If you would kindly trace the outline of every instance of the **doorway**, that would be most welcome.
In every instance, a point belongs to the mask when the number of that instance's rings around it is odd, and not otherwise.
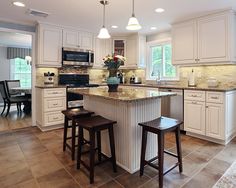
[[[33,75],[35,75],[34,61],[34,40],[35,36],[34,33],[27,32],[2,28],[0,28],[0,81],[4,81],[5,85],[5,90],[10,101],[14,101],[7,104],[5,100],[1,90],[0,97],[0,132],[18,129],[28,127],[34,125],[34,85],[35,79]],[[8,105],[9,107],[9,113],[8,110]]]

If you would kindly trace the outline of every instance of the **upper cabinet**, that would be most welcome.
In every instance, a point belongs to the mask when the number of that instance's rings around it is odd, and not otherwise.
[[[100,39],[96,38],[95,41],[95,59],[93,67],[96,68],[102,68],[104,66],[103,59],[105,56],[113,54],[112,53],[112,40],[110,39]]]
[[[65,29],[63,31],[63,47],[75,48],[79,48],[87,50],[93,50],[94,48],[93,43],[94,37],[92,33],[84,32],[75,30]]]
[[[126,56],[126,61],[124,65],[120,68],[128,68],[126,69],[133,68],[145,68],[146,64],[146,36],[145,36],[138,34],[134,34],[127,37],[123,40],[124,47],[123,48],[125,58]],[[122,40],[114,38],[113,41],[113,51],[115,52],[117,48],[116,49],[115,42],[117,40]],[[123,54],[118,54],[121,55]]]
[[[38,32],[38,53],[37,64],[35,64],[39,67],[59,67],[61,66],[61,62],[62,42],[62,28],[59,27],[46,24],[38,24],[37,30]]]
[[[180,23],[173,25],[172,32],[173,58],[173,64],[177,65],[192,64],[199,64],[222,63],[227,63],[236,61],[235,50],[236,36],[235,38],[236,30],[236,17],[234,11],[227,11],[218,13],[201,17],[193,20]]]

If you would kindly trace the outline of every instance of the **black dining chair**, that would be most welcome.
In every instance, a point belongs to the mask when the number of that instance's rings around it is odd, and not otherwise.
[[[0,81],[0,92],[4,102],[4,105],[3,110],[1,114],[2,116],[7,106],[7,111],[5,116],[7,116],[8,115],[10,110],[11,104],[16,104],[17,106],[17,111],[19,112],[21,110],[20,107],[21,103],[29,101],[28,100],[27,98],[22,96],[10,97],[10,95],[7,88],[6,83],[5,81]]]
[[[9,93],[11,97],[20,96],[22,95],[22,93],[15,91],[10,90],[13,88],[20,87],[20,80],[5,80],[8,92]]]

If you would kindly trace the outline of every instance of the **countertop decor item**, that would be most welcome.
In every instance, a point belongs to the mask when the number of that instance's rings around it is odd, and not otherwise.
[[[105,65],[103,66],[107,67],[107,69],[109,72],[109,77],[107,79],[107,84],[109,89],[108,92],[116,92],[118,90],[118,86],[120,82],[120,80],[117,76],[117,72],[121,64],[123,64],[125,62],[126,58],[120,55],[116,55],[114,54],[111,56],[109,55],[103,58],[104,63]]]

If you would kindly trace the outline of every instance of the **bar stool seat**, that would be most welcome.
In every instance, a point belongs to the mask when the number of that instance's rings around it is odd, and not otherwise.
[[[144,175],[143,174],[145,165],[148,165],[158,170],[159,170],[159,187],[162,188],[163,186],[163,176],[178,166],[179,166],[179,172],[181,173],[183,168],[182,165],[182,153],[181,149],[180,132],[180,126],[183,122],[178,120],[161,116],[161,117],[158,118],[148,122],[140,123],[138,124],[143,127],[142,128],[142,143],[141,150],[140,171],[140,176]],[[149,160],[145,160],[146,147],[147,143],[147,133],[150,132],[158,135],[158,156],[155,157]],[[164,137],[165,133],[173,131],[176,132],[175,133],[177,150],[177,155],[168,151],[164,150]],[[163,170],[164,160],[164,153],[166,153],[177,158],[178,158],[178,162],[164,172]],[[158,160],[158,166],[153,164],[153,162],[157,160]]]
[[[77,126],[75,122],[75,119],[79,119],[78,120],[82,118],[89,117],[93,114],[95,113],[90,111],[83,109],[85,108],[75,108],[71,109],[64,110],[61,112],[65,115],[64,122],[64,128],[63,145],[63,151],[67,150],[65,149],[67,148],[71,150],[71,156],[73,161],[75,157],[75,149],[76,145],[75,144],[76,132],[76,128]],[[70,137],[67,136],[68,128],[71,128],[72,130],[72,136]],[[67,142],[67,140],[72,140],[71,144],[70,146]],[[69,121],[72,120],[72,124],[70,125],[69,126]]]
[[[101,163],[102,162],[109,160],[112,162],[114,172],[117,172],[116,160],[115,151],[115,144],[114,139],[113,124],[118,123],[115,121],[113,121],[105,118],[101,116],[91,116],[91,117],[78,120],[76,119],[75,121],[79,127],[78,147],[77,164],[77,169],[80,169],[80,163],[82,163],[85,168],[90,171],[90,183],[94,183],[94,166]],[[88,165],[83,161],[81,160],[83,136],[83,129],[86,129],[89,133],[89,141],[90,147],[89,151],[90,155],[90,164]],[[108,130],[109,134],[111,157],[109,158],[103,154],[102,155],[101,148],[101,131],[104,130]],[[95,150],[98,150],[98,160],[99,162],[95,164]],[[97,135],[97,148],[95,148],[95,132]],[[103,155],[106,160],[102,161],[102,157]]]

